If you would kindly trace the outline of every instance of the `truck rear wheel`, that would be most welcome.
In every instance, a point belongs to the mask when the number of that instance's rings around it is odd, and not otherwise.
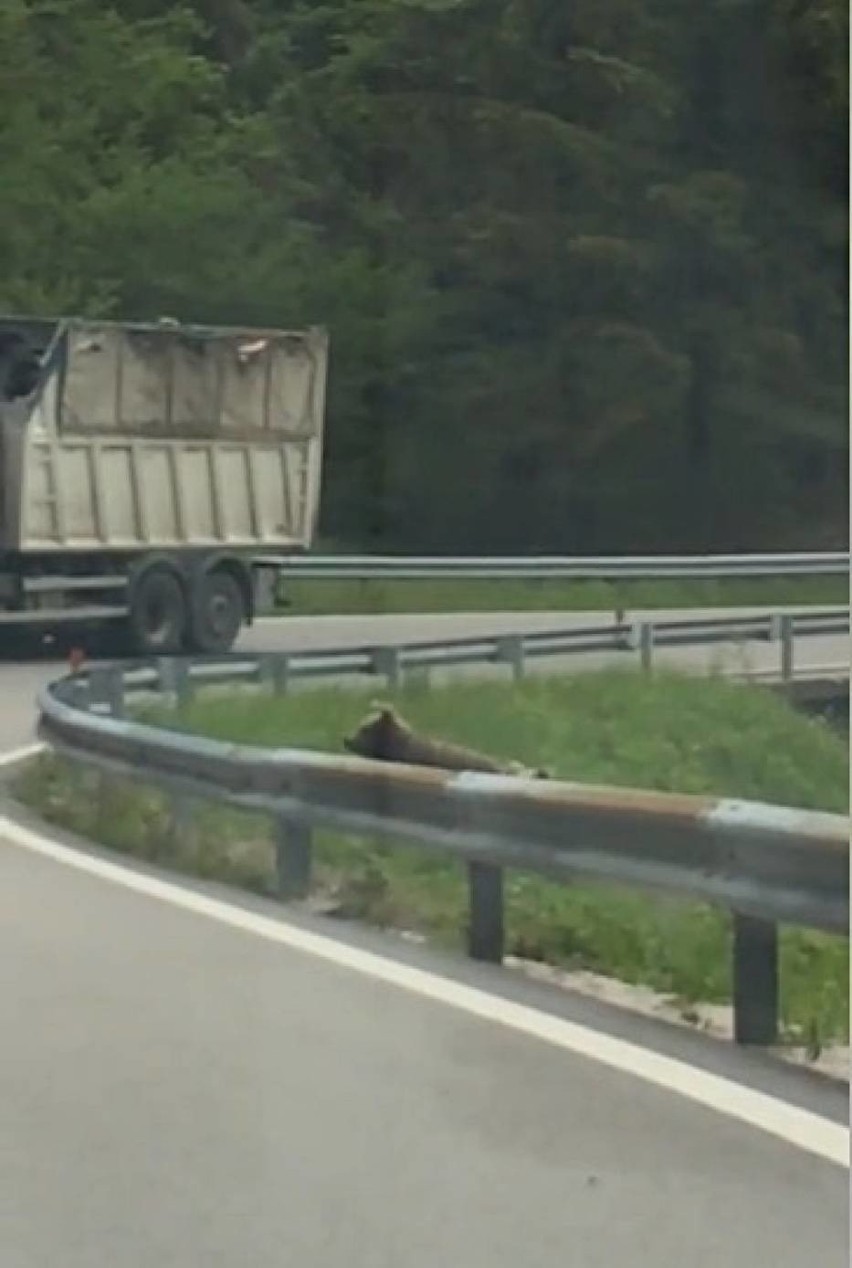
[[[140,573],[131,587],[129,619],[129,632],[135,649],[143,655],[172,655],[180,653],[185,638],[188,619],[186,598],[179,577],[166,566],[154,566]]]
[[[203,654],[214,655],[223,654],[231,650],[238,636],[245,617],[245,604],[241,586],[231,572],[224,568],[217,568],[197,576],[193,584],[188,643],[191,650]]]

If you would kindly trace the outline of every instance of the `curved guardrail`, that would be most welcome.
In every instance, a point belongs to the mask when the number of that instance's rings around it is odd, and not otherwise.
[[[563,880],[580,878],[636,887],[720,906],[732,915],[735,1037],[741,1043],[772,1043],[778,1034],[778,924],[795,923],[846,936],[849,928],[849,819],[842,816],[725,799],[671,795],[474,773],[448,773],[320,753],[236,745],[146,725],[126,716],[133,695],[169,692],[181,706],[200,688],[228,683],[253,683],[284,691],[301,658],[290,657],[286,674],[279,656],[258,656],[105,666],[67,676],[46,688],[39,697],[39,732],[48,744],[74,760],[160,787],[178,802],[200,798],[268,814],[274,822],[278,892],[282,898],[305,896],[311,883],[312,829],[320,827],[397,842],[414,842],[458,858],[469,870],[469,951],[473,957],[499,963],[503,954],[503,872],[512,867]],[[305,655],[305,673],[340,673],[340,656],[350,656],[360,671],[376,669],[376,653],[387,649],[325,653],[324,670]]]

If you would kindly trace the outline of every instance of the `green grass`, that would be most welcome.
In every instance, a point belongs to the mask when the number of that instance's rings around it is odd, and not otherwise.
[[[293,615],[477,611],[604,611],[690,607],[825,605],[848,603],[848,581],[842,577],[812,577],[686,581],[681,580],[614,583],[590,581],[569,582],[539,581],[335,581],[284,581],[281,588],[287,602],[283,610]]]
[[[396,694],[397,707],[420,729],[503,756],[549,767],[556,775],[578,781],[740,797],[846,813],[848,806],[848,745],[822,722],[799,715],[774,693],[715,680],[609,672],[557,679],[533,678],[515,687],[462,681],[450,688],[428,690],[416,683]],[[730,932],[726,915],[709,908],[615,889],[551,884],[526,874],[507,877],[508,953],[574,968],[586,968],[673,995],[688,1014],[690,1003],[730,1000]],[[193,830],[174,830],[162,798],[112,780],[97,788],[51,757],[34,766],[21,784],[20,795],[46,817],[114,847],[195,874],[218,878],[260,892],[272,892],[272,854],[265,825],[257,819],[209,808],[199,812]],[[461,868],[427,851],[320,834],[317,841],[317,887],[339,913],[384,926],[417,930],[441,945],[460,947],[465,933],[466,897]],[[202,698],[179,720],[160,711],[147,711],[146,718],[234,741],[341,751],[341,741],[368,709],[370,693],[324,689],[278,698],[256,695]],[[806,930],[785,929],[782,934],[782,1014],[788,1040],[809,1036],[821,1043],[848,1036],[848,943]]]

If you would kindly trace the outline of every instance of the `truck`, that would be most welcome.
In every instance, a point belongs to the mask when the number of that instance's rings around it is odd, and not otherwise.
[[[164,318],[154,323],[0,317],[0,624],[57,635],[67,627],[108,628],[110,641],[141,656],[226,653],[256,614],[286,555],[306,551],[312,543],[318,519],[328,363],[328,333],[321,327],[300,331],[195,326]]]

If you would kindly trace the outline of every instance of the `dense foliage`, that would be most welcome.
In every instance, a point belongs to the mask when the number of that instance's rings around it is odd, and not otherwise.
[[[837,0],[379,0],[1,0],[0,16],[0,308],[330,327],[334,347],[324,521],[325,532],[368,548],[554,550],[828,546],[845,543],[847,470],[847,5]]]

